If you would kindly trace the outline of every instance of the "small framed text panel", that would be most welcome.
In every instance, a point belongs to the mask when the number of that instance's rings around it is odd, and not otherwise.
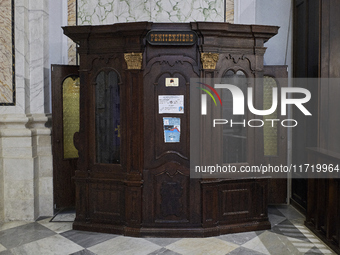
[[[179,85],[179,79],[177,78],[166,78],[165,81],[165,86],[168,87],[178,87]]]
[[[184,112],[184,95],[160,95],[158,96],[159,108],[159,114],[183,114]]]

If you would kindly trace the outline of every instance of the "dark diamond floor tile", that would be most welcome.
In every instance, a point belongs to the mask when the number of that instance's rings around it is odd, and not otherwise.
[[[160,249],[148,254],[149,255],[182,255],[180,254],[175,252],[167,249],[166,248],[162,248]]]
[[[85,248],[88,248],[93,246],[111,239],[117,237],[117,235],[100,233],[82,231],[72,230],[59,234],[62,236]]]
[[[286,220],[286,218],[278,215],[273,214],[269,214],[268,217],[271,224],[271,227],[273,227]]]
[[[228,253],[228,255],[263,255],[265,254],[252,250],[242,247],[240,247]]]
[[[77,210],[73,207],[65,207],[67,208],[57,209],[59,210],[55,211],[55,215],[60,214],[64,214],[75,213],[76,211]]]
[[[295,238],[301,240],[305,242],[310,242],[310,240],[297,228],[288,220],[286,220],[282,222],[273,227],[272,228],[270,231],[279,234],[289,237]]]
[[[162,247],[164,247],[180,240],[182,239],[180,238],[145,238],[145,240],[149,241]]]
[[[72,255],[98,255],[86,249],[85,249],[81,251],[79,251],[75,253],[69,254]]]
[[[73,222],[75,218],[76,214],[75,208],[64,208],[56,212],[54,216],[51,220],[51,222]]]
[[[42,216],[40,217],[36,220],[36,222],[41,221],[48,218],[52,218],[48,216]]]
[[[244,233],[240,233],[223,235],[216,237],[216,238],[233,243],[238,245],[242,245],[247,242],[258,236],[255,232],[246,232]]]
[[[266,231],[268,230],[261,230],[259,231],[255,231],[256,235],[258,236],[262,234]]]
[[[35,223],[31,223],[21,226],[2,231],[0,231],[0,244],[1,244],[8,249],[10,249],[16,247],[35,241],[51,236],[56,234],[56,233],[38,223],[34,222]]]
[[[324,254],[324,253],[320,251],[317,247],[314,247],[312,248],[307,252],[303,255],[309,255],[320,254],[318,255],[323,254]]]
[[[268,206],[268,214],[276,215],[278,216],[285,217],[277,208],[277,206]]]

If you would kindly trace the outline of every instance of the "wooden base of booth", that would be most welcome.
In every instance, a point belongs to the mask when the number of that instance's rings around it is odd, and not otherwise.
[[[181,176],[178,181],[187,181],[189,189],[185,189],[179,198],[174,199],[172,193],[162,194],[162,185],[153,185],[160,188],[149,193],[145,184],[137,183],[134,187],[126,183],[107,183],[104,189],[99,189],[97,184],[76,181],[76,185],[81,187],[78,191],[79,197],[81,192],[86,193],[86,189],[91,195],[91,201],[84,199],[83,203],[90,202],[83,214],[79,209],[72,229],[78,230],[109,233],[137,237],[206,237],[232,233],[270,229],[271,225],[268,219],[267,206],[268,178],[254,178],[233,180],[219,179],[193,179]],[[157,202],[150,204],[145,202],[149,200]],[[162,212],[162,208],[167,209]]]
[[[132,228],[124,226],[109,225],[109,224],[92,223],[74,222],[73,227],[74,230],[97,232],[115,234],[134,237],[163,237],[174,238],[197,237],[205,237],[216,236],[226,234],[243,232],[254,231],[266,230],[272,228],[270,223],[267,219],[266,221],[256,222],[248,222],[236,224],[213,227],[214,228],[201,228],[203,227],[192,228]]]

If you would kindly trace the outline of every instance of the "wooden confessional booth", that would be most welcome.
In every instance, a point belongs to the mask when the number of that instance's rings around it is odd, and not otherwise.
[[[263,76],[263,57],[265,50],[264,43],[278,32],[278,27],[207,22],[168,23],[137,22],[95,26],[76,26],[64,27],[64,33],[79,45],[80,65],[80,130],[74,137],[75,146],[79,151],[78,169],[75,174],[76,192],[76,217],[73,229],[121,234],[131,236],[184,237],[204,237],[236,232],[262,230],[270,228],[267,214],[268,194],[268,178],[254,178],[234,180],[222,179],[190,179],[190,78],[208,78],[221,77],[227,73],[242,71],[246,77],[255,78]],[[180,119],[180,138],[177,142],[167,143],[164,137],[164,117],[175,117]],[[159,96],[176,96],[183,103],[184,111],[180,108],[181,113],[173,113],[160,112]],[[252,134],[247,141],[248,164],[255,164],[260,150],[255,149],[256,134]]]

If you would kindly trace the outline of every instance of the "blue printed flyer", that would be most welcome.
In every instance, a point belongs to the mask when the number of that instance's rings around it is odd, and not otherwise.
[[[163,120],[164,137],[165,143],[173,143],[180,142],[180,118],[168,117],[164,117]]]

